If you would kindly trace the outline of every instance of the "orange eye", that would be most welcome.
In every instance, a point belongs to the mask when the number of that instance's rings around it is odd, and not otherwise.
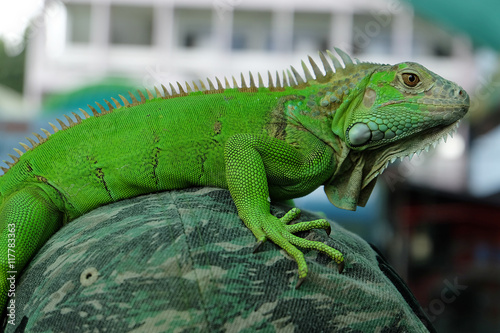
[[[411,87],[415,87],[420,81],[419,77],[415,74],[411,73],[403,73],[402,76],[404,82],[407,86]]]

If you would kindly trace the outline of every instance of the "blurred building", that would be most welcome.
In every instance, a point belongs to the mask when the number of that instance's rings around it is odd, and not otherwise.
[[[467,39],[449,34],[430,22],[414,16],[411,7],[400,2],[380,0],[331,1],[319,0],[302,1],[296,0],[285,1],[199,0],[176,1],[170,0],[66,0],[62,2],[47,1],[44,24],[39,24],[30,38],[25,89],[30,99],[40,102],[45,95],[92,82],[108,76],[121,76],[135,79],[138,84],[146,86],[178,80],[197,79],[216,75],[234,75],[243,70],[259,71],[280,70],[291,64],[295,64],[307,54],[335,47],[339,47],[363,60],[394,63],[406,60],[414,60],[422,62],[442,75],[463,84],[466,89],[472,87],[469,78],[474,68],[471,64],[471,49]]]

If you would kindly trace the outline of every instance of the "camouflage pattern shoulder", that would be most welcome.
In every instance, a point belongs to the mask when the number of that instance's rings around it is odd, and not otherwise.
[[[228,191],[210,188],[195,188],[186,190],[158,193],[122,201],[97,209],[65,226],[49,240],[23,274],[16,289],[16,326],[6,325],[7,332],[244,332],[427,332],[433,329],[423,316],[423,312],[405,286],[393,284],[392,271],[365,241],[333,224],[330,238],[323,230],[304,232],[298,236],[327,243],[345,253],[346,263],[344,273],[339,274],[335,263],[325,255],[311,250],[304,250],[309,269],[308,278],[298,290],[294,288],[297,278],[296,263],[270,241],[262,245],[257,253],[252,253],[256,239],[238,217]],[[273,206],[273,214],[280,216],[286,212],[286,207]],[[318,218],[304,212],[300,220]]]

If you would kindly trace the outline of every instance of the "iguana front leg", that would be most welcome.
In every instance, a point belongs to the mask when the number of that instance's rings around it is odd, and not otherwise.
[[[37,187],[25,187],[9,197],[4,198],[2,206],[0,208],[0,225],[1,229],[0,240],[0,309],[6,309],[8,298],[14,296],[17,280],[25,266],[50,237],[61,227],[63,219],[62,213],[56,207],[41,188]]]
[[[240,217],[248,228],[253,232],[259,243],[269,239],[282,248],[295,259],[298,265],[299,280],[297,284],[298,288],[307,275],[308,270],[303,254],[296,246],[313,249],[326,253],[339,264],[339,271],[343,268],[343,256],[339,251],[319,242],[307,240],[297,237],[292,233],[317,228],[329,229],[330,225],[326,220],[322,219],[290,225],[287,224],[301,213],[298,209],[293,209],[280,219],[270,213],[269,184],[274,187],[274,192],[287,196],[300,196],[308,193],[323,183],[329,177],[332,158],[329,148],[317,139],[310,139],[305,148],[300,150],[281,140],[247,134],[239,134],[229,139],[225,148],[226,177],[228,186],[238,211]]]

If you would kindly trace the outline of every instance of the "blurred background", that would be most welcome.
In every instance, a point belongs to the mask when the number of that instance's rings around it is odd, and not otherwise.
[[[29,137],[55,118],[135,88],[148,88],[170,82],[229,76],[239,77],[240,71],[256,73],[286,69],[288,65],[300,66],[300,61],[310,55],[318,59],[317,51],[338,47],[363,61],[386,63],[414,61],[463,86],[471,96],[472,106],[454,138],[440,144],[429,153],[393,164],[380,178],[367,207],[351,213],[337,209],[327,201],[322,189],[296,201],[299,207],[324,214],[379,247],[400,275],[405,279],[439,332],[500,332],[500,151],[500,73],[499,68],[500,32],[500,2],[493,0],[474,2],[451,0],[273,0],[67,0],[63,1],[23,0],[2,3],[0,14],[0,155],[4,158]]]

